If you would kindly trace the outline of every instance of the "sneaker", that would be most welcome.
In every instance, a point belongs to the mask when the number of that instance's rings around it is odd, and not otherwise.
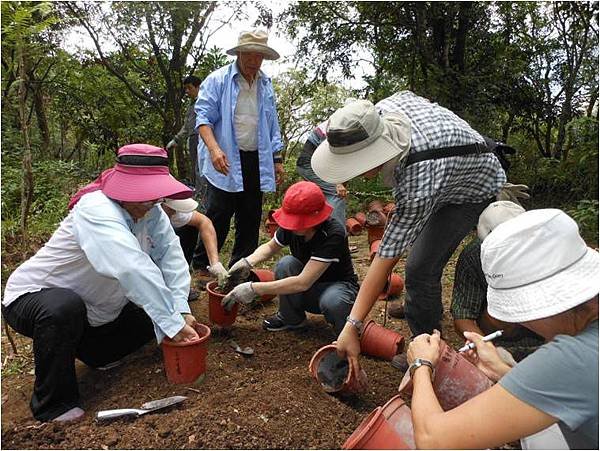
[[[82,409],[78,407],[74,407],[61,415],[53,419],[52,421],[59,422],[70,422],[79,420],[83,417],[85,413]]]
[[[188,297],[188,302],[192,302],[197,300],[199,298],[199,294],[198,291],[192,288],[190,288],[190,291]]]
[[[288,324],[284,322],[282,318],[278,315],[274,315],[263,320],[263,328],[268,331],[278,331],[295,329],[299,329],[305,326],[305,320],[303,320],[299,323],[294,325],[295,324]]]
[[[400,354],[398,354],[392,359],[391,364],[394,368],[398,369],[404,373],[408,370],[408,367],[407,354],[404,352]]]
[[[391,303],[390,303],[387,310],[387,313],[390,317],[400,319],[405,319],[404,302],[396,301]]]

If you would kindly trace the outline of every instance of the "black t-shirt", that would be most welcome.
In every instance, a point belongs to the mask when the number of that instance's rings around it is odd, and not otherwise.
[[[358,283],[358,279],[354,271],[348,245],[348,241],[343,226],[336,220],[329,218],[317,227],[315,234],[308,242],[304,237],[296,235],[292,232],[281,227],[277,229],[274,238],[281,247],[289,246],[292,255],[306,265],[310,259],[331,264],[316,282],[328,282],[345,281]]]

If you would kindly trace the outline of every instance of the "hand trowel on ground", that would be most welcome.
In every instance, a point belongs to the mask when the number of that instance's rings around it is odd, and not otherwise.
[[[103,420],[114,419],[126,416],[134,416],[136,417],[180,403],[188,398],[185,396],[173,396],[170,397],[148,402],[142,405],[140,409],[129,408],[127,409],[114,409],[101,411],[97,412],[96,417],[97,420]]]

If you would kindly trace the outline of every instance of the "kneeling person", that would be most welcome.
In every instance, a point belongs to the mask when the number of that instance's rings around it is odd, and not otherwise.
[[[358,292],[358,280],[353,267],[344,228],[339,222],[331,218],[332,207],[327,203],[321,190],[315,183],[303,181],[292,185],[285,194],[282,205],[273,215],[279,226],[273,239],[257,248],[252,254],[236,263],[229,271],[230,277],[245,278],[253,266],[274,256],[288,245],[292,254],[280,259],[275,268],[275,280],[271,282],[245,282],[234,288],[223,300],[224,305],[229,308],[235,303],[251,303],[256,296],[271,294],[279,296],[279,310],[277,314],[264,320],[263,326],[266,330],[275,331],[303,327],[307,312],[323,314],[328,322],[333,325],[336,335],[341,332]]]

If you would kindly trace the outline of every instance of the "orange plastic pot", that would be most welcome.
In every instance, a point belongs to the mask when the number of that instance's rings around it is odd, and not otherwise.
[[[274,220],[273,215],[275,211],[276,210],[269,210],[267,214],[267,217],[264,222],[266,231],[272,237],[273,237],[278,227],[278,223]]]
[[[391,361],[394,356],[402,352],[404,348],[404,338],[401,334],[381,326],[370,319],[365,326],[360,340],[361,354],[364,354],[385,359]]]
[[[382,292],[379,296],[378,299],[382,300],[391,297],[398,296],[401,294],[404,287],[404,282],[401,276],[395,273],[391,273]]]
[[[355,235],[359,235],[362,231],[362,227],[358,220],[354,218],[348,218],[346,222],[346,227],[348,234],[355,236]]]
[[[381,240],[375,240],[370,243],[370,260],[372,261],[376,255],[381,242]]]
[[[367,212],[376,211],[383,211],[384,207],[384,206],[383,202],[379,199],[375,199],[370,202],[367,206]]]
[[[236,319],[238,311],[238,305],[236,302],[230,311],[227,311],[222,307],[221,302],[225,295],[221,293],[216,292],[217,285],[217,281],[211,281],[205,286],[208,293],[209,306],[208,310],[209,314],[209,319],[211,323],[224,328],[227,328],[232,326]]]
[[[189,342],[175,342],[168,338],[163,339],[161,346],[163,354],[163,361],[168,381],[173,384],[189,384],[197,382],[204,374],[206,370],[206,359],[208,348],[208,343],[211,333],[210,328],[202,324],[196,324],[195,329],[200,338],[197,340]]]
[[[348,364],[347,359],[342,359],[337,356],[337,349],[335,345],[331,344],[319,349],[313,356],[309,364],[309,371],[325,392],[332,393],[338,393],[342,394],[354,393],[358,393],[366,390],[368,382],[366,374],[362,368],[356,376]],[[336,371],[336,381],[332,384],[332,378],[328,377],[328,373]]]
[[[395,209],[395,203],[391,202],[388,203],[383,206],[383,211],[386,216]]]
[[[252,269],[250,276],[250,281],[255,282],[269,282],[274,280],[274,275],[273,271],[266,269]],[[276,295],[261,295],[261,300],[265,302],[272,300]]]
[[[382,408],[382,413],[388,423],[403,440],[408,445],[409,449],[416,449],[416,446],[414,438],[414,430],[412,420],[411,410],[400,396],[401,395],[396,395],[387,402]]]
[[[374,241],[383,239],[382,238],[384,233],[384,226],[368,226],[367,228],[368,240],[369,244],[370,244]]]
[[[488,389],[493,385],[491,380],[481,371],[467,360],[461,355],[451,348],[443,341],[441,341],[439,358],[435,368],[433,384],[434,391],[439,401],[441,406],[445,411],[450,410]],[[399,389],[400,393],[412,394],[412,382],[410,378],[410,374],[407,372],[401,382]]]
[[[362,227],[365,227],[366,221],[366,217],[365,213],[361,212],[359,212],[355,214],[354,219],[355,219],[359,222]]]
[[[366,417],[342,446],[342,449],[411,449],[408,445],[386,420],[381,407],[378,407]]]
[[[386,223],[387,219],[387,215],[381,211],[376,210],[370,211],[366,214],[366,225],[372,227],[383,227]]]

